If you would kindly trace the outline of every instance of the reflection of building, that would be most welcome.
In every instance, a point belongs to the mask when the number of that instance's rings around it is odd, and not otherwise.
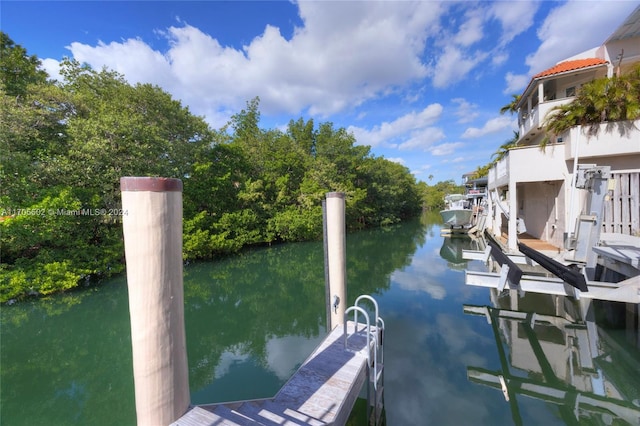
[[[486,245],[485,244],[484,239],[478,238],[472,235],[462,234],[454,234],[452,235],[443,235],[443,242],[439,253],[441,257],[447,261],[448,265],[451,269],[464,269],[466,266],[468,261],[463,258],[463,250],[483,251]]]
[[[485,316],[493,329],[501,364],[500,370],[495,371],[469,366],[467,372],[470,381],[501,390],[511,407],[514,423],[522,424],[517,399],[523,397],[535,398],[558,406],[561,417],[568,424],[576,424],[589,421],[598,424],[611,424],[615,418],[631,424],[640,423],[640,390],[637,385],[640,381],[640,355],[637,337],[637,309],[627,328],[635,331],[635,338],[620,339],[612,336],[609,332],[594,321],[594,303],[583,305],[566,297],[531,293],[519,298],[517,291],[510,291],[507,297],[499,297],[499,291],[491,290],[492,300],[495,307],[464,305],[464,313]]]

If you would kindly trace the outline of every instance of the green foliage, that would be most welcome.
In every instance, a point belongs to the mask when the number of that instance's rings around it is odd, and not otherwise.
[[[496,162],[492,162],[488,163],[483,166],[478,166],[474,172],[473,177],[475,179],[487,176],[489,172],[489,171],[493,166]]]
[[[474,173],[474,178],[478,178],[483,177],[488,175],[489,171],[493,166],[504,158],[508,154],[509,150],[517,146],[518,141],[520,136],[518,131],[513,131],[512,138],[504,142],[492,156],[492,160],[488,163],[483,166],[478,166]]]
[[[119,228],[105,223],[100,223],[104,218],[82,214],[82,203],[70,187],[61,187],[43,191],[44,197],[23,210],[12,210],[14,215],[6,217],[0,224],[0,253],[2,253],[2,275],[0,279],[0,300],[4,301],[27,294],[47,294],[75,287],[82,281],[94,277],[105,276],[122,271],[122,246]]]
[[[19,45],[16,45],[6,33],[0,31],[0,88],[10,96],[19,96],[25,94],[29,85],[43,83],[46,81],[47,73],[39,69],[40,63],[37,57],[28,55],[26,49]]]
[[[511,114],[517,113],[517,107],[521,99],[521,95],[519,94],[512,94],[512,99],[510,103],[503,106],[500,110],[500,114],[504,114],[508,112]]]
[[[451,194],[458,193],[463,194],[465,190],[464,186],[458,185],[452,180],[448,180],[443,182],[439,182],[432,186],[425,185],[421,187],[422,196],[425,205],[425,209],[429,211],[437,211],[441,210],[445,207],[444,198],[447,194]]]
[[[516,146],[519,139],[519,131],[513,131],[513,135],[511,139],[503,143],[498,149],[492,156],[493,161],[492,164],[494,164],[502,160],[508,153],[508,151]]]
[[[547,134],[541,145],[543,149],[550,137],[554,135],[560,135],[572,127],[581,125],[587,127],[589,134],[596,134],[600,128],[600,124],[604,122],[615,122],[629,120],[635,120],[640,118],[640,64],[627,74],[622,76],[607,77],[596,79],[583,85],[572,102],[555,107],[550,111],[545,119],[545,126]]]
[[[327,192],[345,192],[348,229],[388,225],[419,214],[424,196],[407,168],[371,154],[369,147],[357,145],[353,135],[329,122],[315,126],[313,120],[291,120],[286,131],[260,129],[259,98],[249,101],[246,108],[232,117],[228,127],[215,131],[160,88],[146,84],[129,85],[120,74],[105,69],[97,71],[76,61],[64,60],[62,70],[63,82],[50,82],[37,69],[39,61],[3,37],[3,53],[14,62],[3,61],[2,76],[10,75],[14,80],[0,87],[0,105],[4,119],[0,123],[0,177],[2,181],[0,196],[0,302],[69,289],[124,270],[121,216],[89,213],[117,209],[121,206],[119,182],[121,176],[159,176],[183,179],[183,256],[186,261],[234,254],[246,246],[321,238],[322,232],[322,202]]]

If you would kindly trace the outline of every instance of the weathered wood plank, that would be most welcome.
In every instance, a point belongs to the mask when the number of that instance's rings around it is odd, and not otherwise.
[[[629,183],[630,204],[631,214],[631,226],[630,235],[640,235],[640,173],[631,173],[629,177],[630,178]]]
[[[613,173],[611,178],[615,179],[615,184],[610,198],[605,200],[602,221],[602,231],[610,233],[619,233],[627,235],[635,235],[640,234],[640,173],[634,172],[632,173]]]

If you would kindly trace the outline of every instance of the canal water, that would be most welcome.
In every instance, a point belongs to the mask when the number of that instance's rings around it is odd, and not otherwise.
[[[464,285],[464,269],[485,270],[484,262],[463,260],[462,249],[476,249],[481,242],[465,237],[443,237],[436,217],[426,217],[394,227],[347,235],[347,280],[350,303],[360,294],[371,294],[377,299],[387,327],[385,343],[385,417],[387,425],[491,425],[640,424],[640,352],[638,348],[637,312],[618,305],[594,305],[590,311],[568,298],[491,290]],[[185,265],[185,315],[191,398],[195,404],[270,397],[274,395],[326,334],[323,249],[319,241],[261,248],[215,262]],[[135,413],[126,278],[119,277],[101,286],[0,309],[0,425],[135,425]],[[352,416],[351,424],[360,424],[365,405],[361,400]]]

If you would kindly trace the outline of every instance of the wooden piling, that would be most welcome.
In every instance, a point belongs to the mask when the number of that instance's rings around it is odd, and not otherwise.
[[[137,425],[168,425],[182,416],[188,409],[190,402],[184,319],[182,252],[182,182],[178,179],[143,177],[122,177],[121,182],[123,225],[130,315]]]

